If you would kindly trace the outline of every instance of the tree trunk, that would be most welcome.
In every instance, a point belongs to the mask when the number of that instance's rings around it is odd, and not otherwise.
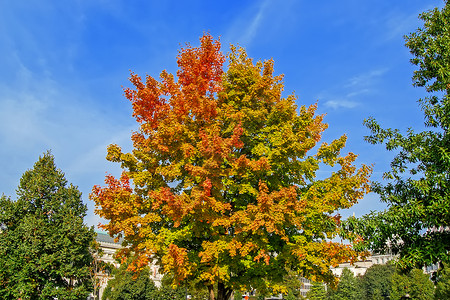
[[[218,285],[218,291],[217,300],[229,300],[231,296],[233,290],[229,288],[225,287],[225,285],[221,282],[219,282]]]
[[[209,296],[209,300],[229,300],[231,297],[233,291],[231,288],[225,287],[225,285],[221,282],[219,282],[218,285],[217,297],[215,296],[213,284],[208,286]]]
[[[213,285],[209,285],[208,287],[209,295],[209,300],[215,300],[215,296],[214,289]]]

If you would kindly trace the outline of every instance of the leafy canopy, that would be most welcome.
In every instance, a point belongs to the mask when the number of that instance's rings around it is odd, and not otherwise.
[[[398,300],[405,299],[404,296],[409,295],[410,299],[414,299],[423,300],[433,299],[435,289],[433,283],[430,279],[429,275],[424,273],[422,269],[413,269],[406,274],[402,274],[397,272],[392,275],[391,282],[391,288],[390,299],[394,300]]]
[[[359,280],[354,275],[352,271],[347,268],[344,268],[339,280],[336,291],[330,290],[329,295],[329,299],[334,300],[339,300],[343,299],[348,300],[358,300],[362,298],[362,293]]]
[[[35,163],[34,168],[25,172],[20,181],[17,191],[17,202],[3,196],[0,199],[0,299],[48,299],[52,298],[67,299],[86,299],[92,287],[89,270],[92,257],[89,251],[89,246],[94,238],[93,228],[89,228],[82,222],[87,210],[81,199],[81,194],[73,184],[68,185],[62,171],[56,168],[53,157],[48,151]]]
[[[361,280],[362,298],[365,299],[389,299],[390,295],[391,287],[391,279],[396,269],[395,266],[390,263],[382,265],[383,264],[376,264],[369,267]]]
[[[314,282],[313,281],[310,289],[307,293],[307,299],[312,300],[322,300],[327,299],[327,292],[324,284],[322,283]]]
[[[144,268],[138,277],[132,272],[126,270],[128,264],[124,263],[118,268],[113,270],[112,275],[115,277],[109,280],[102,296],[102,300],[153,300],[160,299],[158,289],[155,284],[150,278],[150,271],[149,267]]]
[[[294,94],[282,98],[283,85],[282,76],[273,75],[273,60],[253,63],[244,50],[232,46],[228,59],[228,69],[224,71],[225,56],[220,52],[220,43],[206,33],[200,40],[201,46],[195,47],[188,45],[179,52],[177,78],[163,70],[159,80],[147,75],[144,81],[133,72],[130,79],[135,89],[125,89],[125,96],[133,104],[133,115],[141,127],[131,135],[134,147],[131,153],[124,153],[118,145],[109,145],[107,159],[121,164],[123,172],[120,178],[106,176],[106,187],[95,186],[91,195],[97,206],[97,213],[109,222],[102,226],[113,236],[123,236],[126,246],[121,253],[122,257],[134,253],[136,258],[132,268],[140,269],[154,259],[162,267],[162,271],[173,274],[174,284],[195,280],[211,287],[217,282],[219,299],[228,299],[232,290],[256,288],[261,292],[267,289],[284,292],[283,277],[289,268],[306,277],[329,281],[334,279],[329,267],[343,261],[356,258],[357,254],[350,246],[330,241],[339,233],[340,217],[336,210],[350,207],[367,192],[370,167],[364,166],[358,169],[354,164],[356,154],[340,155],[346,141],[345,135],[329,143],[318,144],[327,125],[323,122],[323,115],[315,115],[316,105],[296,107]],[[320,178],[316,176],[320,166],[332,167],[329,177]]]
[[[450,274],[449,265],[445,263],[442,266],[439,273],[438,280],[436,284],[435,295],[435,299],[438,300],[442,300],[449,299],[450,297]]]
[[[425,87],[430,96],[419,100],[425,119],[425,124],[430,130],[416,133],[411,127],[406,134],[401,134],[399,130],[384,129],[372,118],[365,121],[366,126],[372,131],[372,135],[365,138],[369,142],[375,144],[385,143],[386,149],[398,151],[391,163],[391,170],[383,175],[388,181],[387,185],[375,184],[374,189],[388,205],[388,209],[378,213],[372,213],[358,220],[350,220],[348,228],[364,237],[369,248],[382,252],[388,250],[400,255],[399,264],[402,268],[411,268],[434,264],[440,261],[449,261],[450,241],[450,136],[449,132],[450,122],[450,4],[446,1],[442,11],[436,8],[419,15],[424,22],[423,27],[406,37],[406,44],[413,56],[411,62],[420,68],[413,75],[414,86]]]

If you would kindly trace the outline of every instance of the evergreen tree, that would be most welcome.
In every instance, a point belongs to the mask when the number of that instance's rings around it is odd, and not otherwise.
[[[428,275],[424,273],[421,269],[414,269],[409,272],[408,277],[410,281],[410,285],[411,289],[409,293],[412,299],[422,300],[426,300],[433,299],[434,295],[434,286]]]
[[[287,293],[283,297],[283,299],[291,300],[302,299],[300,291],[303,285],[301,278],[297,273],[291,270],[288,270],[288,274],[284,277],[284,283],[287,288]]]
[[[375,288],[373,291],[373,293],[372,298],[369,299],[374,300],[381,300],[390,299],[386,297],[384,295],[383,297],[383,292],[379,288]]]
[[[234,291],[234,300],[242,300],[242,296],[243,298],[241,291]]]
[[[437,300],[441,300],[450,299],[450,274],[449,265],[444,263],[439,273],[437,284],[436,283],[435,298]]]
[[[390,295],[391,283],[391,278],[395,271],[395,267],[391,264],[381,265],[376,264],[368,268],[361,281],[362,299],[389,299]]]
[[[434,292],[434,286],[428,275],[424,273],[419,269],[414,269],[409,272],[405,274],[396,273],[392,275],[391,288],[391,300],[399,300],[406,295],[409,295],[410,299],[424,300],[428,300],[433,298]]]
[[[403,275],[399,273],[395,273],[392,275],[391,282],[391,291],[390,295],[392,300],[398,300],[400,299],[408,293],[409,287],[409,282],[408,277]]]
[[[348,268],[344,268],[338,284],[337,289],[329,299],[344,300],[355,300],[359,299],[359,285],[358,280]]]
[[[20,181],[17,191],[17,201],[13,201],[3,195],[0,200],[0,299],[85,299],[92,288],[89,269],[92,258],[88,248],[94,237],[94,231],[82,222],[87,210],[81,199],[81,194],[75,186],[68,184],[62,171],[56,168],[53,157],[48,151],[35,163],[34,168],[25,172]]]
[[[327,293],[325,287],[322,283],[315,282],[314,281],[310,290],[307,294],[307,299],[312,300],[320,300],[327,299]]]
[[[113,270],[113,274],[114,278],[109,280],[102,297],[103,300],[155,300],[160,299],[158,290],[154,283],[150,278],[150,272],[148,267],[147,267],[137,274],[127,270],[128,264],[122,264],[119,268]]]
[[[186,291],[185,287],[179,286],[174,286],[172,285],[173,279],[171,275],[169,274],[165,274],[161,282],[161,287],[159,288],[158,295],[158,300],[182,300],[186,299]],[[198,297],[194,297],[192,298],[196,300],[201,299],[208,299],[206,295],[206,298]]]

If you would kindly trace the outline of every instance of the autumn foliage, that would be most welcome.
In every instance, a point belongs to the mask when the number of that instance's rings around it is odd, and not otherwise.
[[[218,283],[219,299],[227,299],[233,289],[284,290],[282,278],[288,270],[294,270],[303,276],[317,280],[333,281],[329,267],[355,258],[358,254],[349,246],[330,241],[340,232],[340,218],[336,210],[350,207],[368,191],[368,178],[371,170],[369,166],[355,167],[355,154],[342,155],[341,151],[345,145],[346,137],[342,136],[328,144],[319,142],[327,124],[323,123],[323,115],[315,115],[316,105],[296,107],[296,95],[282,96],[283,87],[282,76],[273,76],[273,60],[254,63],[241,48],[232,47],[227,59],[228,67],[224,69],[226,58],[220,51],[220,42],[205,33],[199,47],[187,46],[181,49],[177,58],[179,69],[176,76],[163,71],[158,80],[150,76],[143,79],[135,74],[131,74],[132,89],[125,89],[125,95],[132,103],[134,116],[140,125],[139,130],[131,135],[134,147],[132,153],[123,153],[118,145],[109,145],[107,159],[121,164],[123,172],[120,178],[106,176],[106,187],[95,186],[90,197],[96,202],[98,215],[110,221],[101,226],[113,236],[122,236],[127,247],[122,250],[122,257],[132,253],[136,259],[132,268],[141,268],[153,260],[160,264],[164,272],[172,274],[177,285],[187,280],[211,286]],[[321,166],[328,166],[329,176],[317,178],[317,172]]]

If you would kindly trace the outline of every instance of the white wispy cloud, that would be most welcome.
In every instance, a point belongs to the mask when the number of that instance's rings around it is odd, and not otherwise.
[[[326,106],[324,107],[335,109],[344,108],[351,109],[356,107],[360,104],[357,102],[346,100],[329,100],[331,101],[326,101],[324,105]]]
[[[422,26],[422,21],[418,19],[419,14],[434,8],[435,5],[428,3],[424,2],[424,6],[417,10],[411,13],[406,14],[402,11],[394,12],[386,16],[386,19],[379,23],[384,24],[386,29],[385,32],[385,42],[393,39],[400,38],[416,30],[420,26]]]
[[[41,154],[47,150],[51,150],[55,157],[57,165],[65,172],[68,180],[78,186],[82,192],[84,201],[88,202],[88,195],[94,184],[102,184],[105,173],[118,169],[105,160],[107,144],[116,143],[127,147],[130,143],[130,135],[135,125],[130,115],[129,122],[117,122],[117,116],[123,121],[128,113],[125,109],[117,112],[105,111],[93,100],[88,99],[95,96],[91,94],[81,94],[76,83],[72,85],[62,85],[48,77],[25,66],[18,58],[14,63],[16,73],[8,84],[0,83],[0,138],[2,145],[0,152],[3,162],[0,177],[0,192],[13,197],[20,178],[23,172],[31,167]],[[127,105],[120,94],[117,94],[118,102]]]
[[[340,109],[354,109],[362,104],[364,95],[368,95],[373,92],[373,88],[380,77],[384,75],[389,70],[386,68],[379,68],[381,69],[376,69],[356,75],[344,81],[342,85],[335,86],[335,87],[321,92],[318,98],[324,102],[325,107],[330,108],[335,110]]]
[[[268,4],[271,0],[266,0],[260,5],[258,10],[256,14],[251,21],[249,25],[244,32],[242,37],[241,38],[244,42],[246,44],[250,43],[252,41],[256,34],[264,17]]]
[[[94,206],[88,196],[94,185],[103,183],[105,173],[119,174],[120,170],[119,166],[105,160],[107,144],[115,143],[129,149],[131,132],[136,124],[129,115],[127,102],[122,98],[119,84],[117,94],[109,92],[117,81],[113,72],[93,76],[82,69],[76,63],[87,47],[81,43],[86,20],[84,14],[91,4],[61,4],[50,1],[31,1],[25,5],[19,1],[7,5],[0,3],[0,77],[0,153],[2,170],[0,174],[0,193],[15,198],[15,190],[23,173],[32,167],[42,153],[50,149],[55,157],[56,164],[66,175],[67,180],[77,186],[83,194],[83,201],[88,204],[89,212],[86,222],[91,225],[99,222],[100,218],[93,214]],[[111,9],[103,6],[100,9]]]
[[[360,89],[372,85],[374,80],[386,73],[389,70],[386,68],[380,68],[382,69],[378,69],[372,70],[368,72],[360,74],[349,79],[347,81],[344,85],[344,87],[349,88],[353,88]]]
[[[238,43],[245,46],[249,46],[254,39],[258,32],[266,16],[271,0],[266,0],[261,2],[258,6],[251,6],[245,11],[238,15],[238,16],[233,22],[227,34],[230,40]]]
[[[417,19],[418,13],[414,13],[407,16],[403,15],[398,15],[392,16],[386,20],[386,28],[387,26],[386,35],[386,40],[389,40],[402,37],[406,34],[414,30],[418,21]]]

